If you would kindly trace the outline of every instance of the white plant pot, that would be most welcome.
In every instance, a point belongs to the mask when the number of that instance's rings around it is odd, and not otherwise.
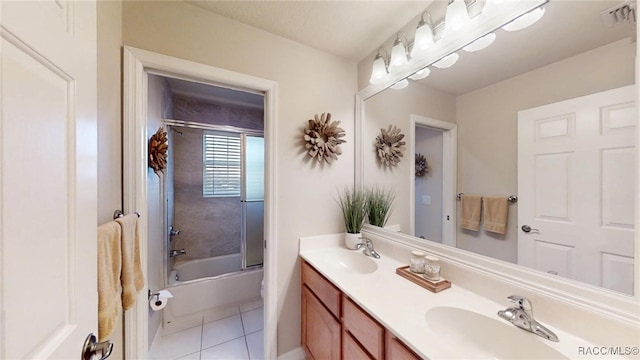
[[[356,245],[360,243],[361,241],[361,234],[359,233],[345,233],[345,246],[349,249],[356,249]]]

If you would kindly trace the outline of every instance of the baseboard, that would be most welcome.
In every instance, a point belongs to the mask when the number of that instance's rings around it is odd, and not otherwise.
[[[290,351],[279,356],[278,355],[278,360],[304,360],[306,359],[306,355],[302,347],[298,347]]]

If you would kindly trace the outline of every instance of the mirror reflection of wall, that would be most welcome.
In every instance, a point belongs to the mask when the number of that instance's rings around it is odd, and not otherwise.
[[[567,1],[547,3],[545,18],[531,28],[515,33],[498,32],[495,44],[484,50],[481,58],[475,53],[461,56],[459,63],[449,69],[432,71],[432,76],[418,82],[412,82],[403,90],[387,89],[365,101],[364,154],[364,184],[383,184],[397,189],[396,205],[388,223],[399,225],[402,232],[421,236],[426,230],[418,230],[418,224],[426,223],[418,209],[422,200],[418,184],[410,170],[414,154],[406,153],[403,162],[393,169],[384,168],[377,163],[370,142],[381,128],[395,123],[406,135],[412,131],[411,114],[456,123],[458,130],[457,191],[469,194],[509,196],[518,195],[517,120],[520,111],[621,87],[635,84],[635,24],[623,23],[610,28],[604,26],[599,13],[615,4],[610,1]],[[481,230],[477,232],[457,229],[456,240],[458,248],[517,264],[519,227],[518,208],[522,203],[509,205],[506,234],[500,235]],[[527,54],[527,58],[517,60],[528,64],[523,71],[513,72],[518,66],[510,65],[511,58],[517,58],[520,53]],[[511,57],[500,49],[501,37],[511,44],[510,51],[517,52]],[[580,38],[575,31],[587,27],[596,32]],[[416,194],[411,194],[408,185],[411,181],[416,181]],[[415,215],[415,234],[409,218],[413,208]],[[504,75],[494,71],[496,64],[504,68]],[[441,242],[437,234],[426,239]],[[459,220],[459,214],[442,214]],[[628,195],[635,199],[635,191],[631,188]],[[460,74],[465,74],[469,81],[462,78]]]

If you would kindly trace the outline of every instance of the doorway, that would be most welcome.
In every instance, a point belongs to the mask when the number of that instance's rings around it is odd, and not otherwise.
[[[157,75],[238,90],[262,94],[264,98],[264,148],[265,152],[264,203],[264,318],[264,358],[275,358],[277,353],[276,344],[277,314],[276,284],[277,254],[275,245],[271,239],[275,239],[275,183],[272,178],[276,172],[275,163],[274,139],[277,96],[277,83],[270,81],[189,61],[129,47],[124,47],[124,69],[123,164],[124,212],[137,211],[145,215],[148,211],[147,173],[147,140],[150,136],[147,122],[148,116],[148,82],[151,75]],[[125,358],[146,358],[149,345],[149,314],[146,294],[141,293],[134,309],[125,314]],[[146,269],[149,259],[148,247],[149,241],[147,217],[142,216],[140,238],[142,250],[142,266]]]

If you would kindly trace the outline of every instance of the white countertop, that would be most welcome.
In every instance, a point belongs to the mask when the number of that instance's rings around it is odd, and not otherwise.
[[[381,259],[368,258],[377,264],[375,271],[365,274],[357,273],[336,265],[342,253],[360,252],[360,250],[350,250],[344,247],[341,233],[300,239],[300,256],[304,259],[385,327],[419,355],[428,359],[465,358],[535,358],[533,348],[544,348],[542,353],[558,355],[551,358],[595,358],[591,356],[582,356],[579,347],[586,348],[593,345],[549,325],[542,324],[556,333],[560,341],[552,342],[534,334],[521,330],[498,317],[497,312],[513,305],[507,301],[505,293],[505,303],[496,303],[458,286],[454,283],[450,288],[437,293],[433,293],[395,274],[396,268],[408,265],[409,255],[405,263],[384,252],[380,252]],[[451,328],[473,329],[473,324],[448,323],[443,326],[430,324],[427,315],[429,311],[439,307],[457,308],[473,312],[511,327],[513,332],[497,324],[497,328],[502,335],[495,333],[497,337],[502,337],[506,334],[508,338],[493,338],[486,332],[467,338]],[[515,343],[514,339],[525,342]],[[483,343],[478,341],[484,337]],[[583,353],[589,349],[582,349]]]

